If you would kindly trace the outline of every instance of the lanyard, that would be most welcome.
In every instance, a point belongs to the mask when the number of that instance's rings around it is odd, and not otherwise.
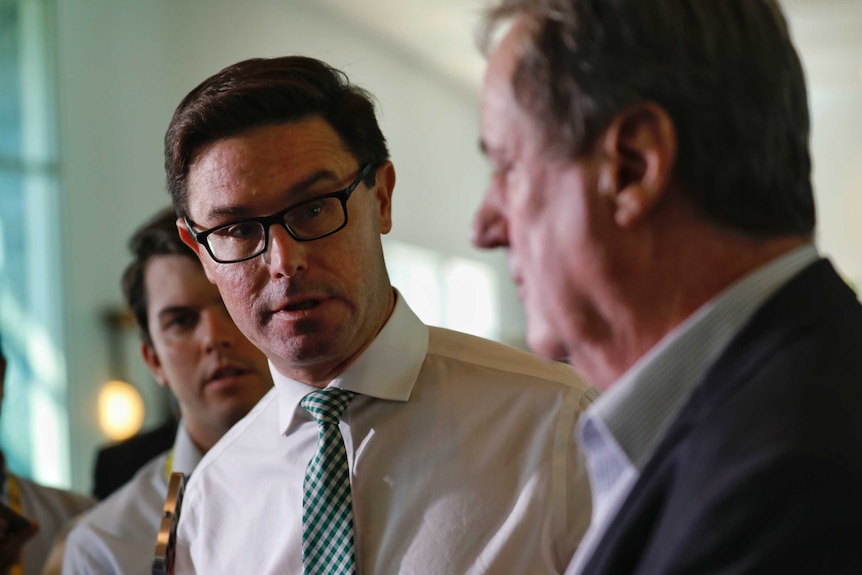
[[[173,467],[173,458],[174,452],[172,448],[168,454],[165,462],[164,473],[166,480],[170,480],[171,475]]]
[[[13,476],[7,473],[6,478],[6,483],[8,487],[9,505],[11,509],[17,513],[21,514],[22,510],[21,497],[17,482]],[[23,575],[23,557],[16,565],[12,566],[9,575]]]

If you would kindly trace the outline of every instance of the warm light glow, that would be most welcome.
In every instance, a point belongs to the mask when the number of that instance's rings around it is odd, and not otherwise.
[[[98,400],[98,414],[100,427],[106,436],[112,440],[121,440],[129,438],[140,430],[144,419],[144,403],[140,394],[131,384],[118,380],[111,380],[102,387]]]

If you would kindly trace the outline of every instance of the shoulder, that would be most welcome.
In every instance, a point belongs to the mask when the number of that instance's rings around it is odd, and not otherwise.
[[[862,315],[852,322],[848,316],[824,317],[824,323],[801,330],[778,332],[767,331],[767,337],[747,341],[749,349],[732,348],[719,359],[692,398],[687,414],[694,426],[693,440],[713,443],[723,450],[710,452],[718,454],[738,451],[749,453],[759,447],[773,451],[817,454],[842,448],[854,450],[862,466],[862,448],[857,438],[862,437],[862,387],[857,382],[862,367]]]
[[[212,474],[231,473],[235,471],[240,459],[247,460],[269,450],[273,441],[277,441],[281,436],[278,427],[278,397],[276,388],[271,388],[249,413],[232,427],[203,457],[189,479],[184,495],[183,508],[191,501],[195,500],[199,484],[206,483]]]
[[[570,366],[564,363],[547,360],[529,352],[517,349],[501,343],[444,328],[430,327],[428,356],[450,362],[472,367],[472,369],[493,373],[499,378],[513,378],[523,383],[547,384],[568,386],[595,397],[595,392],[583,378]]]
[[[682,414],[684,421],[693,429],[692,440],[702,444],[713,444],[718,448],[705,451],[716,456],[750,453],[759,449],[792,453],[821,453],[826,446],[862,449],[857,438],[862,437],[862,420],[856,415],[862,411],[862,387],[857,383],[862,367],[862,307],[857,297],[826,260],[819,260],[786,283],[761,306],[733,338],[705,375]]]
[[[165,496],[158,479],[163,477],[164,457],[149,463],[131,480],[95,507],[77,519],[65,539],[63,554],[63,573],[77,574],[104,573],[129,573],[140,572],[152,559]]]
[[[809,329],[763,330],[761,337],[744,339],[746,346],[735,345],[715,364],[672,426],[659,448],[653,466],[657,481],[668,481],[671,474],[680,498],[695,502],[706,492],[763,501],[763,493],[776,494],[779,488],[793,483],[801,489],[798,479],[811,486],[811,491],[800,490],[801,504],[838,492],[838,485],[826,486],[834,481],[833,475],[862,481],[862,419],[862,386],[858,385],[858,374],[862,366],[862,320],[849,321],[845,314],[821,316],[827,326],[808,323]],[[836,324],[850,323],[846,331]],[[816,484],[825,486],[814,494]]]
[[[149,530],[157,528],[161,515],[161,511],[167,491],[167,482],[164,471],[167,454],[165,453],[151,460],[128,482],[81,517],[72,532],[77,538],[89,532],[99,533],[119,538],[134,537],[139,534],[148,534]]]
[[[140,565],[152,554],[161,517],[167,485],[164,475],[164,466],[167,455],[163,454],[147,463],[131,480],[77,520],[66,538],[63,560],[63,573],[132,573],[131,566]]]
[[[20,488],[24,506],[37,510],[37,514],[48,514],[67,519],[95,506],[96,502],[92,497],[72,491],[41,485],[21,477],[16,476]]]

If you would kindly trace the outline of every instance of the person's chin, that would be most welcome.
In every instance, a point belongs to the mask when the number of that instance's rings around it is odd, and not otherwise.
[[[527,343],[529,347],[533,352],[546,358],[558,361],[565,361],[567,353],[565,348],[560,342],[551,329],[544,325],[535,327],[528,325]]]
[[[328,361],[328,358],[339,355],[339,351],[342,347],[341,340],[337,337],[344,330],[334,329],[314,329],[283,335],[275,345],[274,352],[280,361],[302,366]]]

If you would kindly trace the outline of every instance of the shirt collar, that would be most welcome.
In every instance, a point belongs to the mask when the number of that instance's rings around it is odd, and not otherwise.
[[[368,347],[348,368],[329,383],[327,387],[336,387],[352,391],[362,395],[396,401],[408,401],[428,350],[428,329],[411,310],[399,292],[395,289],[395,305],[392,313],[379,333]],[[315,388],[282,375],[270,361],[269,365],[277,393],[279,410],[279,426],[282,434],[287,434],[291,428],[301,400]]]
[[[660,440],[707,369],[752,315],[775,291],[819,257],[814,244],[806,244],[752,272],[709,301],[659,342],[592,404],[581,421],[581,430],[593,418],[599,419],[610,435],[618,444],[622,451],[638,469],[642,469]]]
[[[197,448],[187,432],[183,422],[180,421],[172,450],[171,461],[171,472],[180,472],[188,475],[192,472],[203,457],[201,451]]]

